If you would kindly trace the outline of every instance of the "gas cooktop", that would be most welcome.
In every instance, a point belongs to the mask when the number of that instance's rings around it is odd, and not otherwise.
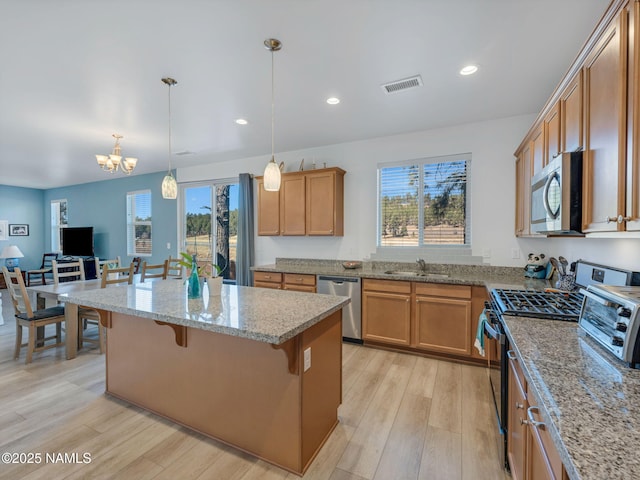
[[[577,322],[580,312],[583,299],[583,295],[579,293],[566,293],[544,292],[529,290],[521,290],[493,289],[491,293],[498,311],[501,315],[507,315],[542,318]]]

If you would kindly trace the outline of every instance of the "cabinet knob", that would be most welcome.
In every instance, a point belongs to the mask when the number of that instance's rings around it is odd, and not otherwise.
[[[520,424],[523,425],[528,425],[529,423],[528,421],[522,418],[520,418]]]
[[[515,401],[515,405],[517,409],[523,409],[524,407],[524,405],[520,403],[516,402]]]

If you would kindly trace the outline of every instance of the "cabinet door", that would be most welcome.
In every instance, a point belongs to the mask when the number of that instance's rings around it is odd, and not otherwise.
[[[536,418],[537,407],[528,407],[528,427],[526,430],[526,466],[527,480],[560,480],[564,477],[562,473],[563,469],[561,460],[553,444],[550,445],[553,448],[548,448],[549,444],[545,445],[543,438],[549,436],[545,425]],[[550,437],[546,442],[551,442]]]
[[[471,354],[471,302],[467,300],[432,297],[417,296],[416,301],[413,345],[415,348],[467,356]]]
[[[306,209],[307,235],[343,235],[343,227],[342,214],[343,210],[342,191],[343,193],[342,182],[343,176],[333,171],[317,173],[307,174]]]
[[[411,296],[407,294],[396,294],[364,291],[362,298],[362,309],[363,339],[394,345],[410,346],[410,326]]]
[[[305,179],[304,175],[297,175],[289,177],[282,177],[281,186],[281,207],[282,235],[305,235]]]
[[[583,146],[583,126],[582,71],[581,69],[570,82],[561,95],[560,100],[561,136],[561,152],[571,152],[580,150]]]
[[[546,165],[547,161],[545,157],[544,138],[544,131],[542,123],[536,130],[533,134],[531,139],[532,159],[532,170],[534,175],[540,171]]]
[[[257,204],[258,212],[258,235],[265,236],[280,235],[280,191],[272,192],[264,190],[264,182],[261,178],[257,183],[258,200]]]
[[[584,72],[585,104],[585,150],[583,160],[583,232],[591,232],[624,230],[624,224],[615,222],[607,223],[607,218],[614,218],[625,213],[625,193],[624,189],[626,154],[626,104],[627,30],[628,14],[624,8],[604,33],[585,62]]]
[[[560,136],[561,125],[560,112],[560,103],[558,101],[544,119],[544,133],[545,153],[546,163],[548,163],[557,157],[561,153]]]
[[[507,428],[508,434],[508,459],[512,477],[515,480],[524,480],[525,466],[527,424],[526,423],[526,410],[527,406],[525,390],[518,378],[514,361],[510,359],[508,373],[508,424]]]
[[[531,147],[528,143],[519,154],[516,160],[515,218],[515,235],[519,237],[530,235],[530,219],[531,189]]]

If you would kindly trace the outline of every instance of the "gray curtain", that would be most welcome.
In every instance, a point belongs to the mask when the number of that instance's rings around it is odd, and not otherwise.
[[[253,183],[251,175],[245,173],[239,175],[238,229],[236,269],[236,282],[238,286],[252,286],[252,273],[250,269],[254,262],[254,212],[253,189]]]

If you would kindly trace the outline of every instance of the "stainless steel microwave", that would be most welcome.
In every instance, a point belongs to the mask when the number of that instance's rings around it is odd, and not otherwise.
[[[531,233],[559,234],[575,234],[581,232],[582,225],[582,152],[562,153],[555,158],[533,177],[531,191]]]

